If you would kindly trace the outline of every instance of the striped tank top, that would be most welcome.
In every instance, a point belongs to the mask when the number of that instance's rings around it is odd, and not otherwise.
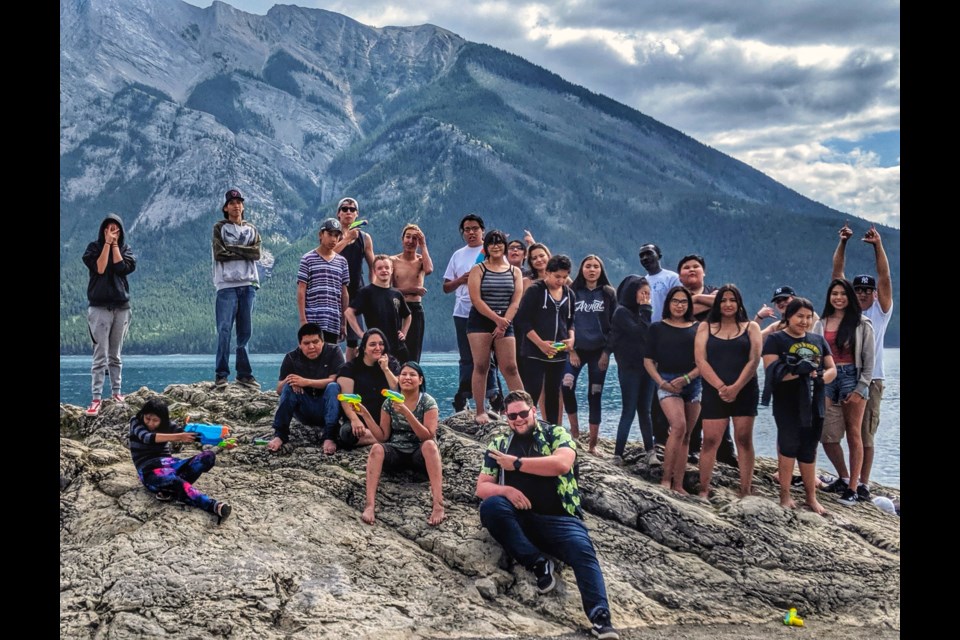
[[[495,312],[500,316],[504,315],[513,297],[515,288],[514,273],[515,267],[511,266],[506,272],[496,272],[488,269],[485,265],[481,263],[482,275],[480,287],[481,299]]]

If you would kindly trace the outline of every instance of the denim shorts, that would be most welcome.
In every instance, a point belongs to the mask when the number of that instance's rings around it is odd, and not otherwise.
[[[859,378],[857,366],[851,364],[846,364],[842,365],[837,365],[837,375],[833,382],[827,384],[824,388],[827,401],[837,404],[846,399],[848,395],[856,389]]]
[[[657,389],[657,396],[659,400],[671,397],[679,397],[686,403],[700,402],[702,391],[702,378],[698,377],[691,380],[691,382],[684,387],[679,394],[667,391],[660,388]],[[674,380],[672,379],[683,377],[683,374],[678,374],[660,373],[663,380],[667,382]]]

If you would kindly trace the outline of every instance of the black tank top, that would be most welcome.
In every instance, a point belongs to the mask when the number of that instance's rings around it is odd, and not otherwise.
[[[482,274],[480,288],[481,299],[499,316],[503,316],[509,306],[515,291],[514,266],[503,272],[494,272],[481,263]]]
[[[750,341],[749,332],[745,329],[740,336],[730,339],[719,338],[709,332],[706,348],[706,357],[707,361],[721,380],[728,385],[736,382],[750,358]]]
[[[365,236],[361,230],[357,240],[343,248],[340,255],[345,258],[348,264],[350,281],[347,287],[351,299],[355,297],[360,288],[364,287],[364,281],[362,269],[365,259]]]

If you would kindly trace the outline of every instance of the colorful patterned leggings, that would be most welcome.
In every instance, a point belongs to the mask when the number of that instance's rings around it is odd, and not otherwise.
[[[160,468],[149,469],[145,472],[138,473],[141,481],[148,490],[154,493],[165,492],[181,502],[185,502],[213,514],[216,501],[194,488],[192,484],[199,478],[201,474],[211,469],[215,463],[217,453],[213,450],[206,450],[190,458],[183,459],[172,457],[160,458]]]

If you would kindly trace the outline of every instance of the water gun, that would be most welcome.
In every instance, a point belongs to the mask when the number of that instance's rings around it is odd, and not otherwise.
[[[342,393],[337,396],[338,401],[345,402],[355,405],[361,404],[362,400],[361,396],[357,394],[342,394]]]
[[[237,444],[236,438],[228,438],[231,429],[227,425],[198,423],[188,423],[184,428],[185,432],[195,433],[199,434],[199,440],[202,445],[215,445],[222,448],[234,448]]]
[[[384,389],[380,392],[383,397],[387,398],[396,403],[401,403],[405,401],[404,396],[399,392],[388,389]]]
[[[567,349],[566,343],[557,341],[550,345],[559,352]],[[553,358],[555,354],[553,355],[547,357],[549,358]]]
[[[785,614],[783,618],[783,623],[788,626],[803,627],[804,623],[803,619],[798,616],[796,608],[791,608]]]
[[[359,220],[356,220],[348,226],[348,230],[358,229],[359,228],[368,225],[370,221],[363,219]]]

